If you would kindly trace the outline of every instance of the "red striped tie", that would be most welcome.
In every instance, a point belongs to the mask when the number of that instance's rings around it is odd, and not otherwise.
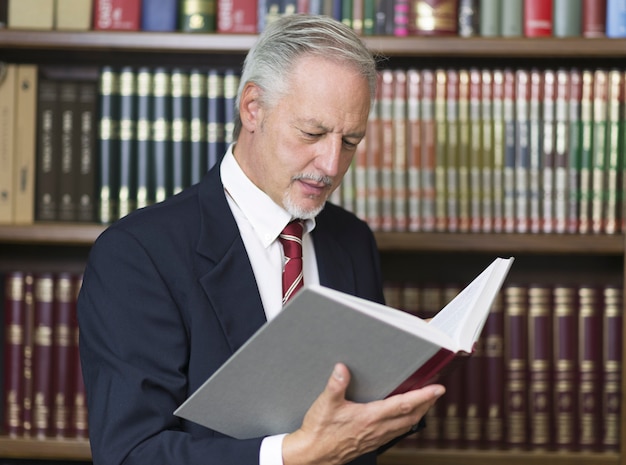
[[[279,236],[279,240],[282,242],[285,258],[282,280],[283,286],[283,305],[303,286],[302,247],[303,222],[299,220],[294,220],[287,225]]]

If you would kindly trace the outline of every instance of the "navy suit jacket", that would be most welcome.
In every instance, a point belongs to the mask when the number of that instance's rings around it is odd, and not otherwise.
[[[236,440],[174,416],[172,412],[238,349],[266,320],[253,272],[237,226],[226,200],[217,166],[209,172],[200,183],[161,203],[133,213],[109,227],[97,240],[91,250],[78,303],[82,368],[87,390],[91,446],[95,465],[124,464],[246,465],[257,464],[261,439]],[[339,207],[328,203],[318,218],[313,234],[321,284],[375,301],[383,302],[378,252],[373,235],[365,223]],[[362,465],[375,464],[375,454],[368,454],[353,462]]]

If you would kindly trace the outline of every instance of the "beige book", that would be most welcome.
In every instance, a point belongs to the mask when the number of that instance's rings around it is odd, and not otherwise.
[[[9,1],[8,14],[8,25],[10,29],[31,29],[46,30],[53,29],[54,21],[54,0],[13,0]]]
[[[59,30],[91,30],[93,9],[92,8],[93,2],[90,0],[56,0],[55,13],[55,28]]]
[[[11,224],[14,220],[14,207],[13,203],[14,191],[13,175],[15,126],[16,97],[17,65],[0,63],[0,224]]]
[[[14,203],[14,222],[18,224],[30,224],[34,222],[34,201],[35,195],[34,180],[36,149],[36,121],[37,99],[37,65],[19,65],[17,71],[16,113],[14,173],[14,188],[15,192]]]

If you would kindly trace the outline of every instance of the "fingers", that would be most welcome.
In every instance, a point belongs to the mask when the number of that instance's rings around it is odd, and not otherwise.
[[[342,363],[337,363],[334,367],[333,371],[327,383],[325,392],[329,394],[334,401],[343,401],[345,398],[345,394],[350,381],[350,373],[347,367]]]

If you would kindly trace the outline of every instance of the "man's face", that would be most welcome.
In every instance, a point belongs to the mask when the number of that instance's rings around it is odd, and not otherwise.
[[[244,130],[248,130],[245,138],[249,143],[235,149],[235,156],[250,179],[276,202],[296,217],[307,218],[317,215],[331,193],[338,185],[349,167],[358,144],[364,136],[370,104],[368,81],[347,67],[322,58],[305,56],[296,64],[288,91],[271,109],[252,105],[254,115],[244,121]]]

